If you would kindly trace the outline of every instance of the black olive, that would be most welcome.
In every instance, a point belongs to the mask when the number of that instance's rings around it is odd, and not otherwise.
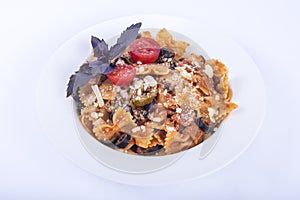
[[[129,143],[131,139],[131,136],[129,134],[123,133],[119,136],[119,139],[118,137],[114,143],[117,147],[121,148],[125,148]]]
[[[175,66],[174,62],[170,62],[170,68],[171,70],[175,70],[176,64]]]
[[[173,60],[174,56],[175,58],[175,53],[172,51],[166,48],[162,48],[161,47],[159,56],[157,60],[158,63],[169,62],[169,58],[171,60]]]
[[[161,145],[157,145],[153,147],[147,148],[147,149],[140,147],[136,145],[133,145],[131,148],[132,151],[138,154],[143,155],[153,155],[163,149],[163,146]]]
[[[112,120],[113,119],[114,111],[113,111],[109,113],[109,119]]]
[[[153,101],[151,103],[144,106],[143,105],[144,110],[145,110],[149,111],[155,104],[156,103],[156,99],[153,99]]]
[[[143,110],[141,113],[145,119],[149,117],[148,116],[149,112],[147,110]]]
[[[127,105],[124,107],[125,111],[130,112],[131,115],[133,115],[133,110],[131,106],[129,105]]]
[[[174,114],[167,114],[167,118],[171,118],[173,115]]]
[[[200,117],[196,119],[196,123],[199,128],[203,131],[206,132],[206,133],[211,131],[211,127],[210,127],[203,122],[201,118],[202,117]]]
[[[129,56],[122,56],[120,58],[127,64],[131,64],[129,65],[133,64],[133,62]]]

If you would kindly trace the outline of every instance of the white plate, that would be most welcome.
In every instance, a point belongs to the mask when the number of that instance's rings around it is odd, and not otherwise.
[[[44,131],[58,150],[80,167],[100,177],[123,183],[139,185],[153,185],[184,181],[197,178],[208,174],[220,169],[235,159],[248,147],[255,137],[263,120],[265,111],[265,93],[263,80],[256,65],[243,49],[230,39],[202,29],[194,23],[180,18],[154,15],[148,16],[137,16],[125,17],[104,22],[84,30],[69,40],[58,49],[50,59],[41,76],[37,93],[37,108],[41,125]],[[184,153],[176,155],[161,165],[157,165],[159,159],[149,160],[144,169],[138,165],[137,172],[149,172],[135,174],[123,172],[134,172],[136,162],[127,162],[127,168],[123,169],[109,152],[99,157],[91,156],[90,149],[85,149],[81,142],[86,144],[86,140],[78,132],[74,118],[72,99],[65,99],[66,84],[70,76],[88,56],[90,49],[90,36],[94,35],[107,40],[116,35],[120,34],[123,29],[135,22],[143,22],[142,28],[164,28],[183,34],[197,43],[207,52],[210,57],[216,58],[225,63],[229,71],[229,80],[234,93],[233,99],[239,106],[224,122],[220,131],[221,136],[217,144],[205,159],[199,159],[199,152],[203,145],[199,145]],[[87,134],[87,140],[91,139]]]

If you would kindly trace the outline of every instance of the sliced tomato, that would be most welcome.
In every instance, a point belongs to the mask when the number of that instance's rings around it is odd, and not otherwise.
[[[133,41],[129,48],[129,53],[133,61],[136,62],[140,61],[141,62],[144,64],[148,63],[152,63],[156,61],[159,55],[160,51],[160,46],[154,39],[150,38],[140,38]]]
[[[107,75],[108,79],[114,84],[120,86],[125,86],[130,84],[134,78],[136,73],[136,70],[134,66],[125,64],[121,64],[123,65],[117,65],[115,70],[108,74]]]

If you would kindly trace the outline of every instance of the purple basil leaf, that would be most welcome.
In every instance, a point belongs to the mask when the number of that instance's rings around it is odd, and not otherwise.
[[[80,67],[80,68],[78,72],[79,73],[89,74],[89,75],[93,74],[93,70],[91,66],[90,67],[89,63],[85,63],[81,66]]]
[[[103,73],[104,75],[105,73],[105,75],[110,73],[115,70],[116,66],[111,64],[109,64],[109,67],[108,65]]]
[[[104,63],[101,61],[97,60],[95,61],[91,61],[90,60],[89,65],[92,69],[92,74],[107,74],[114,70],[115,68],[115,67],[108,63]]]
[[[97,57],[97,61],[90,61],[82,65],[78,71],[70,77],[67,88],[67,97],[71,96],[71,95],[75,98],[77,95],[78,88],[84,85],[91,79],[99,75],[106,77],[105,75],[111,72],[115,69],[115,65],[109,62],[116,57],[121,55],[125,50],[136,38],[138,34],[139,30],[141,26],[141,23],[136,23],[127,28],[121,35],[118,39],[116,44],[108,50],[108,46],[104,40],[100,40],[99,38],[92,36],[91,41],[94,52],[94,56]]]
[[[92,36],[91,38],[91,42],[94,52],[94,56],[96,57],[100,60],[104,60],[108,61],[108,46],[104,40],[102,39],[101,41],[99,38]]]
[[[111,60],[118,56],[120,56],[125,50],[136,38],[138,34],[139,30],[141,26],[141,22],[132,25],[122,32],[121,36],[117,39],[117,43],[110,48],[109,53],[109,60]]]
[[[73,87],[73,94],[74,96],[79,88],[80,87],[84,85],[91,79],[95,77],[96,76],[92,75],[81,73],[76,73],[76,76]]]
[[[69,79],[68,85],[67,88],[67,97],[68,97],[73,94],[73,90],[76,77],[76,74],[73,74]]]

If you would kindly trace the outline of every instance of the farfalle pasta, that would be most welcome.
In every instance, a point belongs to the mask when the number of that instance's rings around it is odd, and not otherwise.
[[[77,106],[79,111],[78,116],[84,128],[92,135],[103,144],[122,152],[138,155],[151,156],[155,155],[159,156],[176,153],[193,147],[204,141],[215,132],[222,122],[237,105],[231,101],[233,93],[228,81],[228,71],[225,65],[216,59],[206,60],[204,56],[193,53],[186,55],[186,50],[190,44],[184,41],[176,41],[168,30],[163,27],[154,38],[149,31],[139,33],[138,37],[120,55],[113,58],[110,66],[116,67],[112,72],[99,74],[78,88]],[[90,62],[96,62],[99,53],[94,44]]]

